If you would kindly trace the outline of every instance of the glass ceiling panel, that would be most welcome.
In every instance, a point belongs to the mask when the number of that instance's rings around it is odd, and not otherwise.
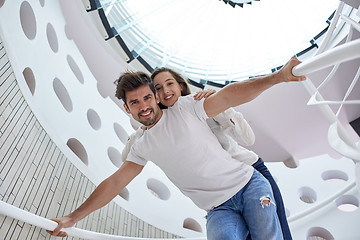
[[[311,46],[310,40],[327,27],[326,21],[338,6],[339,0],[268,0],[254,1],[250,4],[244,4],[243,8],[237,6],[234,8],[222,1],[216,0],[143,0],[106,0],[101,2],[110,24],[116,29],[127,45],[130,51],[134,51],[138,54],[154,68],[164,66],[172,67],[191,78],[221,82],[230,81],[238,81],[253,76],[269,73],[271,69],[282,65],[292,56]]]

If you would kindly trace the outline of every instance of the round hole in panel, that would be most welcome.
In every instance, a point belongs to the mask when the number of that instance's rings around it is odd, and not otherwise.
[[[349,195],[343,195],[335,200],[335,203],[338,209],[345,212],[352,212],[358,209],[359,207],[359,201],[355,196]]]
[[[82,73],[80,69],[73,58],[69,55],[67,55],[67,61],[72,71],[80,83],[82,84],[84,83],[84,79]]]
[[[27,84],[28,87],[32,95],[34,95],[36,84],[34,75],[31,69],[32,68],[26,67],[23,72],[23,75]]]
[[[127,143],[129,135],[127,133],[121,125],[115,122],[113,126],[115,131],[115,132],[122,143],[125,144]]]
[[[162,200],[168,200],[170,197],[170,192],[166,185],[160,181],[156,179],[151,178],[147,180],[147,187],[152,194],[156,197]]]
[[[62,83],[58,78],[55,78],[53,82],[53,88],[54,90],[56,95],[65,109],[66,111],[71,112],[73,108],[71,99],[65,87]]]
[[[58,50],[58,41],[56,33],[52,25],[53,24],[48,23],[47,26],[46,31],[47,35],[47,39],[51,49],[52,49],[52,51],[56,53]]]
[[[344,183],[344,182],[348,181],[348,176],[345,172],[338,170],[330,170],[323,172],[321,175],[322,179],[327,182],[336,184],[340,183]]]
[[[87,166],[88,164],[88,156],[86,150],[79,140],[78,140],[75,138],[70,138],[67,142],[67,146],[71,149],[74,154],[78,156],[83,163]]]
[[[95,110],[91,109],[90,108],[87,112],[87,118],[89,123],[94,130],[97,130],[101,128],[101,120],[99,116]]]
[[[23,31],[27,38],[31,40],[35,38],[37,29],[35,15],[33,10],[30,4],[26,1],[23,1],[20,7],[20,20]]]
[[[202,229],[200,224],[195,220],[191,218],[186,218],[183,223],[183,228],[191,230],[202,233]]]
[[[300,199],[301,200],[306,203],[310,203],[309,204],[316,202],[317,198],[317,194],[316,193],[312,188],[308,187],[303,187],[298,190],[298,194]]]
[[[121,158],[121,154],[117,149],[113,147],[109,147],[107,151],[108,155],[108,156],[113,164],[119,169],[122,164]]]
[[[120,192],[119,196],[128,201],[129,201],[129,192],[127,188],[126,187]]]
[[[307,240],[334,240],[334,238],[330,232],[326,229],[321,227],[313,227],[309,229],[307,233]]]
[[[45,3],[45,0],[39,0],[41,6],[44,7]]]

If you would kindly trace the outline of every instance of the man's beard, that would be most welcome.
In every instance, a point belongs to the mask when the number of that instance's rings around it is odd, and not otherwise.
[[[143,124],[145,126],[149,126],[153,125],[156,121],[159,113],[154,111],[154,109],[153,108],[149,108],[145,110],[146,111],[141,111],[138,115],[139,122]],[[153,117],[149,119],[143,119],[143,117],[141,117],[141,114],[144,112],[149,111],[149,110],[153,113]]]

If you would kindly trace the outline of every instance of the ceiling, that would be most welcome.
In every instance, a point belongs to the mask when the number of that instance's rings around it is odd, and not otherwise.
[[[288,83],[278,85],[266,91],[256,99],[249,103],[236,107],[236,110],[241,111],[252,127],[256,135],[256,143],[250,149],[255,151],[266,161],[286,162],[289,166],[296,166],[299,160],[323,154],[327,154],[335,158],[340,158],[339,154],[330,147],[327,138],[329,123],[317,106],[307,106],[310,96],[303,84],[299,83]],[[329,83],[320,90],[325,99],[334,100],[341,100],[354,77],[360,63],[360,58],[341,65],[338,71]],[[222,11],[243,11],[252,10],[251,14],[256,15],[256,11],[261,12],[262,24],[264,19],[269,20],[275,16],[279,22],[285,22],[282,17],[289,18],[288,13],[304,15],[303,10],[297,12],[286,3],[279,1],[254,2],[254,4],[243,8],[233,9],[220,2],[225,7]],[[143,16],[135,24],[128,23],[118,24],[117,27],[127,28],[121,32],[126,40],[126,34],[131,34],[131,27],[138,30],[155,24],[140,25],[154,16],[158,16],[153,12],[159,12],[159,7],[154,6],[150,8],[148,3],[140,1],[127,1],[126,8],[135,8],[128,11],[133,13],[131,20]],[[187,31],[188,25],[180,28],[181,24],[194,23],[195,20],[187,21],[187,17],[175,15],[184,12],[178,9],[177,13],[171,8],[174,4],[177,8],[181,5],[192,6],[197,9],[201,9],[197,0],[197,4],[177,3],[166,4],[160,1],[160,7],[170,10],[159,16],[168,19],[162,26],[158,18],[154,19],[162,27],[157,27],[159,35],[163,29],[168,30],[170,25],[174,22],[176,31],[169,32]],[[103,96],[112,98],[122,108],[121,104],[113,96],[113,84],[109,79],[116,79],[114,72],[110,78],[114,62],[100,63],[89,56],[87,60],[89,65],[97,66],[101,64],[103,69],[108,69],[110,73],[99,72],[92,70],[98,81],[98,89]],[[277,56],[275,49],[282,49],[281,45],[275,45],[273,54],[265,55],[263,49],[253,56],[252,61],[258,62],[260,68],[268,70],[284,63],[292,56],[291,51],[300,51],[301,49],[292,50],[282,56]],[[322,3],[316,2],[325,8],[330,7],[323,14],[324,21],[313,29],[310,35],[303,36],[297,33],[302,29],[306,29],[314,26],[314,20],[307,22],[308,25],[300,27],[303,20],[299,21],[294,29],[280,27],[281,32],[298,37],[300,41],[309,43],[308,38],[324,27],[327,17],[332,11],[335,1],[327,2],[326,6]],[[357,135],[348,123],[360,117],[360,109],[355,105],[343,105],[339,118],[345,125],[354,141],[358,139]],[[222,41],[211,42],[210,50],[224,47],[225,38],[235,32],[234,28],[221,28],[220,24],[215,26],[217,30],[211,29],[211,35],[222,35],[222,30],[228,31]],[[308,78],[318,86],[326,77],[331,70],[330,68],[308,74]],[[261,39],[242,39],[241,45],[242,49],[247,48],[253,43],[255,49],[258,43],[262,41],[264,36],[268,37],[275,28],[270,30],[259,26],[265,33]],[[139,70],[147,71],[136,59],[129,61],[129,67]],[[348,99],[356,99],[360,94],[360,87],[358,82],[354,87]],[[116,6],[117,1],[107,1],[108,5],[103,9],[110,14]],[[299,57],[300,60],[306,60],[316,53],[316,48]],[[195,80],[190,73],[182,71],[187,65],[185,60],[178,70],[191,79]],[[199,38],[199,35],[181,33],[182,40]],[[272,15],[264,9],[273,9],[268,4],[276,2],[277,12]],[[202,9],[209,10],[210,14],[214,14],[214,5],[209,4]],[[197,55],[187,51],[186,57],[194,59]],[[208,15],[204,20],[199,21],[199,29],[209,19]],[[83,54],[90,55],[82,44],[78,44],[80,49],[83,48]],[[240,31],[240,37],[244,35],[248,27]],[[145,52],[150,51],[151,47],[147,46],[143,56],[149,55]],[[136,50],[139,43],[133,43],[132,49]],[[353,39],[359,38],[359,33],[355,31]],[[319,9],[314,7],[309,10],[309,19],[311,10],[315,9],[314,15]],[[261,53],[270,62],[264,63]],[[109,50],[114,56],[114,44]],[[217,88],[206,83],[205,88]],[[139,3],[143,3],[141,8],[134,10]],[[193,92],[200,89],[192,85]],[[208,40],[202,40],[198,42],[207,44]],[[91,52],[96,52],[95,48],[91,45]],[[207,74],[207,80],[211,81],[211,75]],[[301,2],[305,7],[311,3]],[[249,70],[242,73],[255,74]],[[210,39],[206,33],[204,39]],[[172,67],[169,60],[166,65]],[[201,16],[205,17],[205,13],[201,12]],[[197,11],[187,11],[193,14]],[[239,64],[239,70],[244,65]],[[153,29],[147,30],[152,34]],[[287,41],[283,41],[284,48]],[[340,107],[333,105],[333,109]],[[160,66],[155,64],[152,68]],[[292,34],[289,30],[295,30]],[[166,34],[170,31],[162,31]],[[317,43],[321,43],[322,37]],[[260,6],[265,8],[256,9]],[[118,59],[119,55],[113,57]],[[288,31],[281,31],[286,28]],[[154,59],[148,62],[153,63]],[[300,9],[300,5],[295,6]],[[283,39],[284,34],[280,34]]]
[[[263,1],[254,1],[251,5],[247,4],[242,8],[238,7],[233,8],[221,1],[213,1],[203,0],[195,1],[187,0],[179,1],[159,0],[153,1],[145,0],[125,1],[103,0],[100,3],[109,24],[122,39],[127,47],[134,57],[140,56],[152,68],[166,66],[175,69],[192,80],[202,83],[208,81],[224,84],[230,81],[240,81],[249,77],[269,73],[275,68],[283,64],[292,56],[318,43],[316,36],[328,27],[332,15],[338,5],[338,0],[302,1],[271,0]]]

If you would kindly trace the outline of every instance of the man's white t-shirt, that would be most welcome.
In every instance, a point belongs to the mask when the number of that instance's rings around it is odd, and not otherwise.
[[[163,110],[163,114],[159,121],[152,128],[145,130],[143,134],[132,146],[128,155],[127,160],[141,165],[145,165],[147,161],[151,161],[161,168],[170,180],[187,196],[200,208],[208,211],[228,200],[246,185],[252,176],[253,171],[253,167],[232,158],[230,154],[223,149],[219,142],[206,123],[207,115],[204,109],[203,104],[204,100],[198,101],[194,100],[192,96],[180,97],[173,107]]]

